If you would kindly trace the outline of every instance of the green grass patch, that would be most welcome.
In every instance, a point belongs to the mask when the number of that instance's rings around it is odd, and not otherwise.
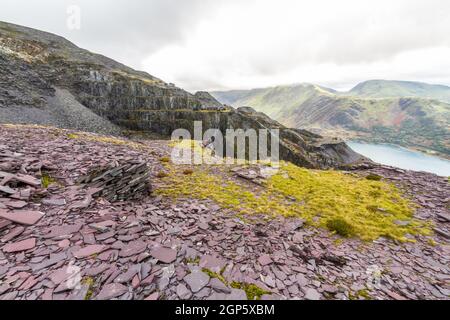
[[[366,177],[367,180],[376,181],[381,181],[382,179],[382,177],[378,175],[374,174],[371,174]]]
[[[267,294],[271,294],[271,292],[266,291],[262,289],[254,284],[241,283],[237,282],[231,282],[231,287],[235,289],[239,289],[244,290],[247,296],[247,299],[251,301],[256,300],[260,300],[263,295]]]
[[[350,237],[354,235],[354,230],[351,224],[346,221],[345,219],[341,218],[333,218],[329,220],[328,220],[326,224],[326,227],[332,232],[334,232],[344,237]]]
[[[226,285],[228,285],[228,283],[221,273],[214,272],[209,269],[205,268],[203,268],[202,271],[207,274],[211,278],[215,278],[219,280]]]
[[[92,297],[94,292],[93,291],[94,284],[95,282],[93,278],[91,277],[85,277],[82,281],[81,283],[84,285],[88,285],[88,287],[89,287],[86,295],[84,299],[85,300],[90,300]]]
[[[42,173],[41,182],[43,188],[47,189],[51,184],[56,182],[56,180],[51,177],[48,173]]]
[[[292,164],[282,162],[280,172],[268,179],[266,185],[258,192],[250,191],[247,185],[243,185],[223,176],[209,172],[207,168],[195,169],[191,175],[183,175],[183,167],[170,166],[171,173],[166,185],[155,191],[159,194],[175,198],[186,198],[209,199],[214,201],[224,208],[233,209],[238,215],[255,215],[297,217],[305,219],[310,225],[329,229],[344,236],[355,236],[363,240],[371,241],[383,236],[404,242],[413,240],[406,235],[431,235],[431,224],[413,218],[415,207],[409,200],[403,197],[401,193],[393,184],[383,181],[375,181],[336,171],[330,171],[310,170],[298,167]],[[399,226],[394,223],[398,220],[411,222],[405,226]]]

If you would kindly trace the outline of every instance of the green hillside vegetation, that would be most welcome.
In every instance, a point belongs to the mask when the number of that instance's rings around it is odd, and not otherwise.
[[[303,84],[245,91],[213,92],[214,96],[223,102],[236,106],[250,106],[269,115],[284,124],[291,127],[306,129],[320,134],[338,136],[342,138],[363,140],[368,142],[391,143],[426,151],[432,151],[446,157],[450,157],[450,94],[450,87],[410,82],[372,80],[358,85],[348,92],[341,92],[311,84]]]

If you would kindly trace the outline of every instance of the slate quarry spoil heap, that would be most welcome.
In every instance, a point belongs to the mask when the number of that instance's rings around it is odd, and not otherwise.
[[[141,199],[148,195],[151,191],[151,186],[149,181],[150,173],[146,163],[136,160],[120,163],[116,162],[112,163],[105,167],[96,168],[92,169],[88,175],[81,177],[78,181],[78,183],[85,184],[91,188],[93,196],[102,197],[111,202],[129,200],[136,200]]]
[[[0,300],[94,300],[113,299],[124,300],[187,299],[191,300],[220,299],[243,300],[257,296],[263,299],[448,299],[450,295],[450,244],[441,233],[450,231],[448,215],[448,197],[450,186],[447,179],[430,174],[405,171],[388,167],[377,167],[355,170],[353,174],[376,174],[393,183],[405,185],[413,201],[419,206],[415,218],[430,220],[441,232],[432,236],[433,246],[425,238],[413,243],[399,243],[383,238],[370,242],[363,242],[355,238],[343,239],[324,230],[310,227],[299,218],[280,217],[263,222],[260,216],[248,216],[243,220],[236,216],[236,212],[222,207],[209,199],[184,198],[177,202],[157,194],[164,181],[157,176],[168,164],[161,159],[169,157],[172,150],[168,141],[146,141],[141,144],[130,140],[105,139],[97,135],[77,134],[78,138],[70,131],[40,127],[0,125],[0,171],[9,176],[9,182],[0,177],[0,185],[13,189],[14,193],[0,192]],[[110,164],[129,165],[135,161],[147,163],[154,193],[139,200],[110,202],[102,196],[95,197],[98,188],[76,182],[96,167],[107,168]],[[257,177],[252,168],[237,166],[228,175],[251,187]],[[78,270],[81,281],[80,287],[72,288],[68,279]],[[45,173],[54,182],[38,184]],[[378,279],[380,286],[369,286],[372,275]]]

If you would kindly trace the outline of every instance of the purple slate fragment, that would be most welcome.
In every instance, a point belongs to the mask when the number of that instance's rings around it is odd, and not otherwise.
[[[128,257],[140,254],[141,253],[146,250],[147,246],[148,245],[144,242],[139,240],[137,241],[131,242],[126,245],[124,245],[123,249],[120,251],[119,256],[122,257]]]
[[[155,258],[162,262],[167,264],[171,263],[176,260],[177,255],[177,251],[174,250],[169,248],[161,247],[156,247],[151,250],[150,254]]]
[[[43,235],[43,238],[48,239],[53,239],[57,238],[59,239],[71,236],[72,234],[76,233],[81,229],[82,225],[80,224],[75,224],[73,225],[69,225],[57,226],[53,228],[51,228],[51,231],[47,234]]]
[[[273,261],[270,257],[269,255],[263,255],[258,258],[258,262],[263,266],[269,265],[273,263]]]
[[[209,255],[205,255],[203,256],[202,256],[200,261],[199,264],[200,267],[209,269],[210,270],[218,273],[226,266],[226,262],[225,261],[214,256]]]
[[[21,226],[19,226],[9,231],[1,240],[1,242],[5,243],[8,242],[22,234],[24,232],[25,228]]]
[[[9,212],[2,210],[0,210],[0,218],[3,218],[11,221],[14,222],[25,225],[33,225],[37,223],[44,215],[44,213],[36,211],[19,211]]]
[[[179,299],[183,300],[187,300],[191,298],[192,297],[192,293],[191,292],[184,284],[180,283],[177,287],[176,290],[177,296],[178,294]]]
[[[31,238],[25,240],[14,243],[8,244],[6,245],[2,248],[3,252],[9,253],[13,253],[25,251],[34,248],[36,245],[36,240],[35,238]]]
[[[124,294],[128,291],[127,287],[119,283],[112,283],[104,286],[103,287],[100,292],[95,298],[97,300],[109,300],[120,296]]]
[[[184,277],[184,281],[188,284],[192,292],[196,293],[197,292],[198,292],[207,285],[210,279],[210,277],[205,273],[198,270],[194,270],[193,272]]]
[[[91,256],[102,252],[106,250],[108,248],[104,245],[89,245],[73,253],[74,257],[75,257],[79,259]]]

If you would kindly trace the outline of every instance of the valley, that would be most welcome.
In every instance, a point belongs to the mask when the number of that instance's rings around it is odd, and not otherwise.
[[[359,84],[349,92],[341,92],[311,84],[303,84],[260,89],[238,91],[211,92],[219,101],[235,106],[250,106],[259,111],[264,112],[275,119],[288,126],[305,129],[319,134],[337,136],[346,140],[358,140],[373,143],[389,143],[438,155],[445,158],[450,158],[450,122],[449,87],[410,82],[375,80]]]

